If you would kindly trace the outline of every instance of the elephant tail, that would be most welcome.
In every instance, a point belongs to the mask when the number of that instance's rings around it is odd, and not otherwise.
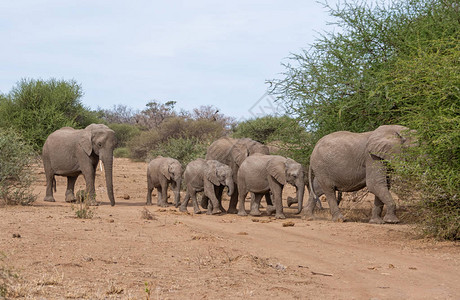
[[[54,175],[53,177],[52,183],[52,187],[54,191],[55,193],[56,191],[56,180]]]
[[[311,165],[310,163],[308,172],[309,182],[310,190],[313,195],[313,199],[316,199],[317,197],[314,190],[313,181],[313,172],[312,170]]]

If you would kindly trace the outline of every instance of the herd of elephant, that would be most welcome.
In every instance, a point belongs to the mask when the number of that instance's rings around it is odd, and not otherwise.
[[[245,200],[248,193],[252,194],[249,214],[256,216],[261,214],[259,209],[261,200],[265,195],[268,215],[274,212],[276,218],[285,218],[282,202],[282,191],[285,184],[289,183],[296,188],[296,199],[289,199],[289,204],[298,203],[298,213],[303,212],[303,217],[309,220],[313,219],[314,209],[321,195],[325,195],[334,221],[344,221],[338,205],[342,192],[352,192],[367,187],[375,196],[370,223],[398,223],[395,203],[389,191],[389,172],[387,162],[406,148],[415,146],[417,142],[414,131],[399,125],[383,125],[371,132],[355,133],[344,131],[335,132],[321,138],[315,146],[310,158],[310,163],[308,168],[289,158],[277,155],[271,155],[267,146],[248,138],[238,139],[223,137],[215,141],[208,147],[205,159],[197,159],[189,163],[183,172],[181,163],[176,159],[160,156],[150,161],[147,171],[147,204],[152,204],[152,190],[157,188],[158,206],[167,206],[167,190],[170,183],[174,193],[174,205],[186,212],[188,203],[191,197],[194,213],[201,213],[196,197],[196,192],[203,192],[201,206],[206,209],[208,214],[235,213],[246,216]],[[95,180],[96,168],[100,159],[104,165],[107,191],[112,207],[115,203],[113,188],[113,151],[116,145],[115,132],[103,124],[92,124],[83,129],[78,130],[68,127],[61,128],[49,135],[43,147],[43,161],[47,183],[45,201],[55,201],[53,193],[56,189],[56,175],[67,177],[66,202],[76,202],[74,190],[75,183],[80,173],[85,177],[87,197],[91,204],[95,204]],[[225,186],[231,199],[226,211],[222,206],[222,196]],[[185,182],[186,192],[184,201],[180,203],[180,190],[183,178]],[[303,206],[305,186],[309,191],[308,202]],[[386,213],[382,219],[383,205],[387,206]]]

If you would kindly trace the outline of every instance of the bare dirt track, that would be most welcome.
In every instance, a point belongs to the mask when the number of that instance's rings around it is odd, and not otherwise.
[[[275,220],[270,217],[241,217],[234,215],[209,216],[179,213],[175,208],[146,207],[156,219],[145,219],[146,181],[146,163],[138,163],[125,159],[115,159],[114,179],[116,206],[111,207],[106,194],[103,175],[98,171],[96,187],[101,206],[91,208],[95,215],[90,219],[76,219],[75,206],[64,202],[65,178],[57,177],[56,203],[43,202],[45,183],[41,165],[37,169],[37,181],[35,187],[39,199],[30,207],[0,207],[0,295],[7,292],[7,298],[53,299],[263,299],[271,298],[280,299],[460,299],[460,249],[458,243],[418,239],[411,225],[373,225],[361,222],[332,223],[327,212],[315,221],[304,221],[294,214],[296,208],[285,208],[288,220]],[[283,198],[294,195],[293,189],[286,187]],[[77,190],[85,186],[81,176],[77,183]],[[290,220],[295,226],[282,227]]]

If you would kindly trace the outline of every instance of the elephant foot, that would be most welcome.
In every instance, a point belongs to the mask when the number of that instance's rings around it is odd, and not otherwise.
[[[73,195],[66,195],[65,202],[69,203],[73,203],[77,201],[76,197]]]
[[[302,220],[312,221],[316,219],[315,218],[313,214],[311,213],[303,213],[301,217]]]
[[[46,196],[44,199],[44,201],[51,202],[55,202],[55,200],[53,196]]]
[[[202,211],[200,210],[194,210],[194,214],[202,214]]]
[[[158,206],[161,207],[169,207],[169,204],[167,203],[158,203]]]
[[[188,212],[187,208],[181,205],[179,208],[179,211],[182,212]]]
[[[276,208],[272,205],[268,205],[266,209],[267,216],[268,215],[272,215],[275,211],[276,213]]]
[[[287,203],[288,207],[291,207],[292,204],[297,203],[298,203],[297,199],[292,197],[288,197],[287,199]]]
[[[388,214],[384,216],[383,220],[385,223],[396,224],[400,222],[400,220],[394,215],[388,215]]]
[[[228,214],[239,214],[239,212],[236,208],[230,207],[227,211]]]
[[[179,202],[175,204],[175,208],[177,208],[182,204]]]
[[[220,209],[222,213],[227,213],[227,211],[221,206],[218,208]]]
[[[376,218],[371,218],[369,221],[370,224],[383,224],[385,223],[382,218],[378,217],[374,217]]]
[[[240,216],[247,216],[247,214],[245,210],[241,210],[240,212],[239,210],[237,214]]]
[[[147,205],[151,205],[149,206],[153,205],[152,202],[147,201],[146,204]]]
[[[221,214],[222,212],[218,207],[217,209],[213,209],[211,214],[214,215]]]
[[[255,209],[253,210],[251,210],[250,213],[251,216],[260,216],[263,214],[259,211],[261,210],[256,209],[258,210]]]
[[[344,222],[345,220],[344,216],[340,213],[332,217],[332,221],[337,222]]]
[[[280,214],[275,214],[275,219],[286,219],[286,216],[282,213],[278,213]]]

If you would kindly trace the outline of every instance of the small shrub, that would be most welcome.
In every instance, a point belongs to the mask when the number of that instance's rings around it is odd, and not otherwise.
[[[36,200],[36,196],[33,195],[30,187],[34,179],[32,171],[30,167],[34,159],[32,147],[24,141],[22,137],[12,130],[7,130],[5,131],[0,131],[0,202],[7,204],[19,204],[26,205],[31,203]]]
[[[118,147],[126,147],[127,143],[134,137],[140,134],[140,129],[134,125],[126,124],[119,124],[113,123],[115,124],[110,124],[109,127],[110,128],[115,131],[115,135],[117,139],[118,143]]]
[[[76,193],[77,202],[76,205],[72,205],[72,210],[75,210],[76,217],[80,219],[92,219],[94,216],[94,211],[90,208],[89,203],[89,196],[87,192],[82,190],[81,190]]]
[[[159,133],[155,130],[151,130],[149,131],[142,131],[139,135],[134,137],[133,139],[128,142],[128,148],[130,152],[130,157],[136,160],[145,160],[150,150],[155,148],[160,141],[160,137]]]
[[[178,160],[185,166],[191,161],[198,158],[204,158],[205,156],[208,145],[208,143],[201,141],[197,138],[183,138],[171,139],[164,143],[158,144],[155,149],[150,152],[150,158],[154,158],[159,155],[167,157],[171,157]]]
[[[116,148],[113,153],[114,157],[121,158],[128,158],[130,157],[130,153],[129,149],[125,147],[120,147],[122,148]]]

